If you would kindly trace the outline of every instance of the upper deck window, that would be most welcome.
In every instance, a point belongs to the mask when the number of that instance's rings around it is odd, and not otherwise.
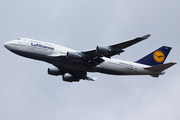
[[[21,40],[21,38],[16,38],[16,40]]]

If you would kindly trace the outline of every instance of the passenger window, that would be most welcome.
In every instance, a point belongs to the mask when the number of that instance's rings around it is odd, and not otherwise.
[[[21,40],[21,38],[16,38],[16,40]]]

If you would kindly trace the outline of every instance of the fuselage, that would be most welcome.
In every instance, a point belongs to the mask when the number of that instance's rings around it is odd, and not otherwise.
[[[67,51],[68,52],[79,52],[77,51],[69,48],[54,44],[36,40],[24,38],[18,38],[18,39],[11,41],[8,42],[4,44],[5,47],[14,53],[24,57],[30,58],[32,59],[44,61],[59,67],[76,70],[80,71],[93,72],[97,72],[114,75],[148,75],[159,74],[163,74],[163,72],[158,72],[158,73],[150,71],[143,69],[150,66],[142,64],[132,62],[121,60],[111,58],[103,57],[101,58],[105,61],[98,65],[91,67],[85,64],[78,59],[70,59],[66,58]]]

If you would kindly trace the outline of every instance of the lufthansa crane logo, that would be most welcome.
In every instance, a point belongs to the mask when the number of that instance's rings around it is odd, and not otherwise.
[[[153,53],[153,57],[156,62],[161,63],[164,61],[165,57],[164,53],[163,52],[158,50],[159,51],[156,51]]]

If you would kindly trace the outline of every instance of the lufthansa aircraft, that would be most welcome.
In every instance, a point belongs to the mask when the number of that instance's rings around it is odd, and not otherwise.
[[[54,44],[36,40],[24,38],[18,38],[15,40],[10,41],[5,43],[4,46],[12,52],[21,56],[29,58],[46,62],[54,65],[56,68],[48,68],[48,74],[57,76],[62,75],[62,80],[69,82],[79,81],[81,79],[94,81],[97,78],[91,78],[87,76],[87,72],[97,72],[114,75],[150,75],[153,77],[157,77],[164,74],[166,69],[172,66],[177,63],[170,62],[170,63],[163,64],[171,49],[171,47],[163,46],[144,57],[134,62],[125,61],[123,60],[119,60],[111,58],[113,56],[124,52],[123,48],[124,49],[143,40],[147,39],[150,35],[149,34],[142,37],[135,38],[135,39],[124,42],[118,44],[106,46],[97,46],[96,49],[87,51],[77,51],[69,48]]]

